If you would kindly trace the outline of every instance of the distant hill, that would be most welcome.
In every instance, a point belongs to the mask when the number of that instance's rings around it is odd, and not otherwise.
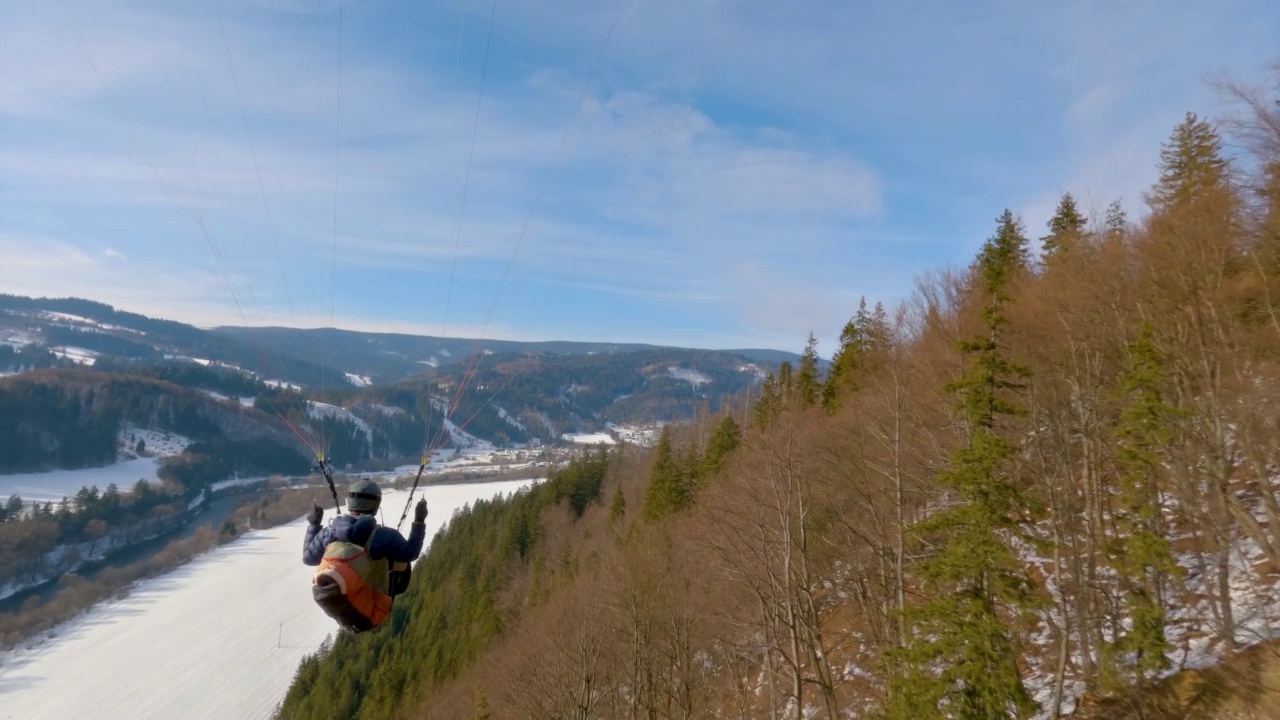
[[[224,327],[210,330],[121,311],[101,303],[75,298],[53,299],[0,295],[0,375],[16,375],[4,381],[14,411],[0,421],[0,436],[16,449],[30,440],[17,429],[27,414],[45,418],[41,396],[67,406],[37,430],[45,445],[72,446],[83,422],[101,435],[84,457],[49,452],[0,471],[78,466],[112,461],[120,423],[183,432],[141,409],[180,406],[193,418],[234,414],[250,416],[284,462],[259,463],[263,470],[295,465],[298,451],[310,454],[283,420],[314,436],[340,464],[362,467],[418,458],[426,437],[439,435],[455,446],[559,441],[563,433],[608,431],[612,425],[646,426],[689,418],[701,408],[717,411],[724,399],[752,390],[784,360],[798,362],[797,354],[771,350],[704,350],[637,344],[484,340],[318,329]],[[251,468],[230,455],[208,463],[221,452],[244,454],[244,449],[201,424],[192,437],[206,454],[200,477]],[[106,414],[93,410],[85,387],[108,388],[122,410]],[[446,409],[453,429],[440,432]]]
[[[774,366],[784,361],[799,362],[798,353],[764,349],[724,350],[700,350],[633,343],[605,343],[558,341],[525,342],[494,339],[475,339],[384,333],[372,333],[334,329],[321,329],[221,327],[213,332],[240,342],[298,358],[319,358],[322,350],[327,364],[383,382],[421,374],[424,368],[445,366],[463,362],[477,354],[528,354],[569,356],[616,355],[645,351],[681,351],[711,353]]]
[[[72,363],[89,365],[101,358],[149,363],[165,360],[179,360],[240,370],[265,381],[284,382],[311,389],[384,385],[424,374],[426,369],[460,363],[477,354],[529,354],[571,356],[605,355],[614,356],[640,351],[681,351],[719,355],[724,363],[753,362],[772,372],[782,361],[798,362],[798,353],[766,349],[698,350],[641,344],[555,341],[523,342],[495,339],[483,340],[327,329],[221,327],[208,329],[117,310],[106,304],[78,298],[34,298],[0,294],[0,349],[0,373],[19,368],[46,367]],[[29,347],[32,353],[20,361],[12,356]],[[53,360],[44,351],[53,351]]]
[[[57,468],[74,469],[107,465],[137,451],[130,439],[151,430],[183,437],[183,451],[163,463],[162,476],[180,483],[191,497],[209,483],[236,472],[251,474],[306,472],[307,461],[306,447],[272,414],[243,403],[152,378],[107,373],[85,368],[37,370],[0,379],[0,472],[42,471]]]
[[[475,389],[459,407],[459,418],[466,418],[486,404],[495,407],[505,426],[516,426],[530,435],[557,437],[563,432],[602,430],[612,423],[622,424],[689,419],[700,406],[716,412],[724,399],[758,385],[768,373],[766,366],[720,351],[652,348],[611,354],[557,355],[546,353],[496,353],[481,357],[470,374],[469,386]],[[456,364],[432,369],[426,379],[405,381],[401,386],[410,388],[425,382],[433,383],[445,396],[453,392],[468,374],[468,367]],[[488,418],[478,417],[472,422],[485,422],[475,431],[484,436]]]

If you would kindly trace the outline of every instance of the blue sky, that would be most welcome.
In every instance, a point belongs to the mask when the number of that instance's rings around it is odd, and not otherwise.
[[[1162,141],[1187,109],[1214,116],[1227,110],[1207,80],[1224,75],[1255,83],[1280,52],[1280,5],[1268,0],[1081,2],[924,1],[767,3],[760,0],[497,0],[473,151],[471,142],[493,2],[349,0],[341,7],[342,57],[339,72],[337,0],[119,2],[112,0],[1,1],[0,6],[0,292],[89,297],[139,312],[201,324],[287,324],[499,338],[632,341],[707,347],[801,348],[811,329],[826,356],[861,296],[892,303],[910,295],[917,275],[968,261],[1005,206],[1020,214],[1035,238],[1065,189],[1100,209],[1117,197],[1137,216]]]

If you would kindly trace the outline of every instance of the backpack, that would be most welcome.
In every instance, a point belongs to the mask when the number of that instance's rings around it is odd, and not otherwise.
[[[341,625],[355,632],[364,632],[380,626],[389,616],[392,604],[391,579],[388,559],[373,560],[367,551],[376,527],[370,529],[363,546],[350,542],[334,540],[326,546],[324,555],[313,575],[313,598],[323,611]]]

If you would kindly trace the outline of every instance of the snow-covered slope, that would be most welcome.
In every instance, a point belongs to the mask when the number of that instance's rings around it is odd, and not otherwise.
[[[703,384],[711,383],[712,379],[706,375],[694,369],[673,366],[668,368],[668,372],[672,377],[689,382],[695,388]]]
[[[337,628],[315,605],[310,596],[310,568],[301,564],[300,549],[306,521],[300,520],[271,529],[253,532],[169,574],[138,584],[127,599],[107,604],[58,629],[57,637],[35,648],[9,654],[0,660],[0,718],[77,718],[184,719],[268,718],[285,693],[300,660]],[[466,502],[516,490],[531,482],[523,481],[431,487],[425,490],[431,510],[427,523],[427,540]],[[402,509],[406,493],[388,493],[384,501],[388,517]]]
[[[180,435],[126,424],[119,433],[120,461],[105,467],[8,474],[0,474],[0,499],[17,493],[24,501],[58,501],[64,497],[73,497],[81,488],[95,486],[101,491],[114,482],[122,491],[132,488],[140,479],[157,482],[158,459],[179,454],[191,443],[190,439]],[[143,457],[139,457],[136,452],[139,439],[144,443]]]
[[[367,444],[372,447],[373,438],[370,426],[362,419],[356,416],[346,409],[335,405],[313,401],[308,401],[308,414],[313,419],[328,418],[351,422],[365,435]]]
[[[64,497],[72,497],[82,488],[96,485],[101,491],[113,482],[122,490],[132,488],[139,479],[146,479],[150,482],[157,482],[157,460],[151,456],[118,462],[107,467],[29,473],[7,474],[0,475],[0,497],[6,498],[15,493],[25,501],[58,501]]]

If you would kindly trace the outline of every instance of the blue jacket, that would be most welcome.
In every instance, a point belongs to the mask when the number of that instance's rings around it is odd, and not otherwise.
[[[326,546],[335,540],[349,542],[364,546],[370,528],[376,528],[369,546],[369,555],[373,560],[385,558],[393,561],[411,562],[417,559],[421,552],[425,537],[425,523],[413,523],[407,540],[395,529],[376,525],[376,519],[370,516],[337,515],[326,528],[316,523],[308,526],[304,542],[303,561],[306,565],[317,566],[323,558]]]

